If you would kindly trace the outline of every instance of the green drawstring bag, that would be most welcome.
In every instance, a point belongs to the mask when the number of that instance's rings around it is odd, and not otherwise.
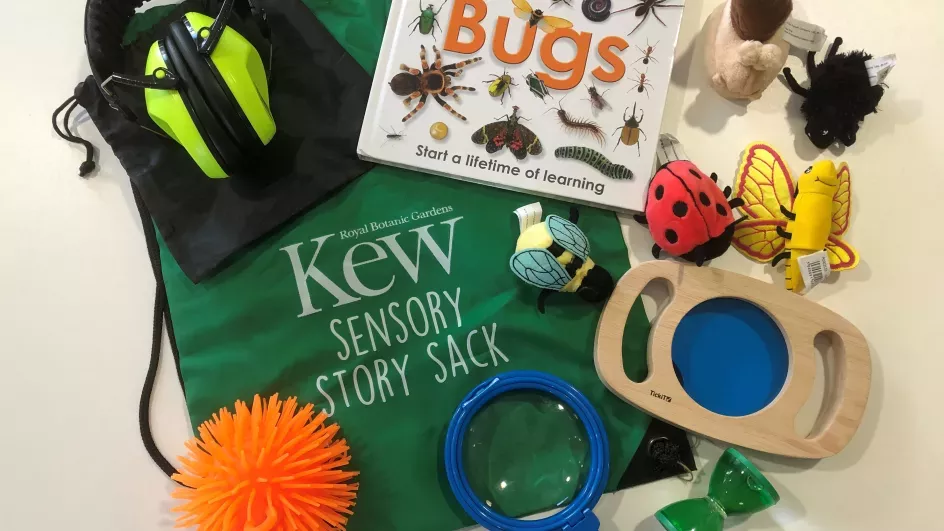
[[[443,439],[449,421],[460,400],[475,386],[494,374],[521,369],[541,370],[567,380],[587,396],[602,418],[610,440],[610,475],[607,491],[616,490],[650,423],[650,419],[608,392],[597,377],[593,361],[594,338],[601,307],[562,293],[548,298],[546,315],[537,311],[538,290],[519,281],[507,267],[520,229],[512,211],[537,199],[531,196],[388,167],[376,167],[329,199],[242,254],[216,275],[196,285],[185,275],[159,237],[145,224],[157,252],[158,300],[166,289],[171,337],[191,419],[194,427],[237,399],[251,400],[254,394],[294,396],[330,413],[351,446],[352,469],[360,471],[357,503],[348,530],[443,531],[472,524],[453,498],[443,470]],[[346,50],[369,72],[374,69],[390,4],[371,0],[305,1]],[[578,224],[589,238],[592,258],[618,279],[628,268],[628,253],[615,214],[581,207]],[[638,379],[645,373],[648,322],[639,303],[626,327],[624,363],[629,376]],[[515,516],[544,509],[549,498],[536,486],[534,500],[513,500]],[[503,449],[535,435],[506,417]],[[571,205],[542,199],[544,213],[568,217]],[[550,458],[532,463],[532,470],[553,469],[560,464]]]
[[[445,429],[460,400],[476,385],[492,375],[511,370],[537,369],[566,379],[586,395],[602,417],[611,442],[610,490],[614,489],[648,427],[649,418],[609,393],[598,379],[591,355],[600,308],[565,293],[548,298],[546,315],[537,311],[538,290],[519,281],[507,267],[519,229],[513,210],[533,200],[530,196],[379,166],[278,234],[260,244],[213,278],[194,285],[179,268],[166,248],[161,248],[161,262],[189,413],[195,426],[237,399],[250,400],[254,394],[296,396],[331,413],[351,447],[352,469],[360,471],[357,505],[348,530],[453,530],[473,523],[452,499],[441,458]],[[579,225],[589,237],[593,259],[618,277],[628,269],[628,255],[615,214],[593,209],[580,209]],[[645,372],[648,324],[640,310],[628,325],[624,362],[628,373],[637,377]],[[545,213],[568,216],[569,204],[542,200]],[[521,430],[504,430],[504,437],[523,441],[532,436],[522,424]],[[523,501],[511,503],[522,513],[547,508]],[[531,462],[531,470],[553,470],[558,462]]]

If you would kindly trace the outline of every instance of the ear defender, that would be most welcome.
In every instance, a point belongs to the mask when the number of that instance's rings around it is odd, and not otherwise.
[[[184,147],[203,172],[210,178],[224,178],[240,171],[251,157],[272,140],[276,131],[276,126],[269,107],[269,97],[265,67],[258,51],[238,32],[227,26],[223,31],[216,45],[208,55],[198,50],[199,42],[206,38],[214,21],[210,16],[192,12],[170,25],[168,35],[152,45],[146,63],[146,74],[167,75],[160,69],[165,69],[180,78],[177,89],[145,88],[145,100],[149,115],[162,130]]]

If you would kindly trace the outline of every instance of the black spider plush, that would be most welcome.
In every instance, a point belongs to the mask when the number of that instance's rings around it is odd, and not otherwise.
[[[809,52],[807,59],[807,68],[810,80],[809,88],[802,87],[792,75],[790,68],[785,68],[783,72],[792,91],[805,98],[800,110],[807,121],[805,131],[812,143],[821,149],[826,149],[837,140],[846,146],[853,146],[861,123],[868,114],[875,113],[879,102],[884,94],[883,86],[871,86],[865,62],[872,59],[871,55],[861,51],[836,53],[843,40],[837,37],[822,63],[816,65],[814,52]]]

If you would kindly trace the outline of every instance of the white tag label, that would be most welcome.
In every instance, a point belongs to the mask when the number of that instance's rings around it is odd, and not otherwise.
[[[807,293],[814,287],[828,278],[831,272],[828,255],[825,250],[798,258],[798,263],[804,284],[804,289],[802,293]]]
[[[822,49],[823,45],[826,43],[827,37],[825,29],[817,25],[790,17],[787,21],[784,27],[784,40],[791,45],[805,50],[817,52]]]
[[[672,162],[679,160],[690,160],[685,152],[684,148],[677,138],[670,134],[661,134],[659,138],[659,145],[657,149],[657,158],[660,166]]]
[[[543,211],[542,206],[540,202],[536,202],[519,208],[514,211],[519,221],[520,232],[523,232],[529,228],[541,222]]]
[[[864,63],[868,72],[871,85],[876,86],[882,84],[889,73],[897,63],[897,57],[894,53],[880,58],[874,58]]]

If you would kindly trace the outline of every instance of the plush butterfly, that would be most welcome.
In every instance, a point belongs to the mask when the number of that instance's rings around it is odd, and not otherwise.
[[[536,134],[526,127],[520,124],[519,107],[513,106],[513,114],[504,116],[502,120],[488,124],[475,131],[471,138],[474,143],[480,145],[485,144],[487,153],[494,153],[507,146],[518,160],[523,160],[529,155],[539,155],[543,150],[542,144]]]
[[[804,283],[799,270],[798,259],[823,250],[827,252],[831,271],[850,270],[859,264],[859,256],[856,250],[842,239],[849,226],[851,215],[851,172],[844,162],[838,168],[830,161],[818,161],[795,180],[782,157],[773,147],[763,143],[754,143],[745,150],[735,181],[735,193],[745,203],[738,208],[748,217],[738,224],[733,237],[733,246],[748,258],[760,262],[772,262],[775,267],[781,260],[787,260],[785,277],[787,289],[800,293],[804,291]]]

